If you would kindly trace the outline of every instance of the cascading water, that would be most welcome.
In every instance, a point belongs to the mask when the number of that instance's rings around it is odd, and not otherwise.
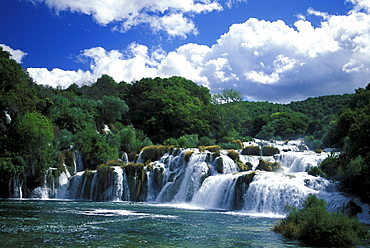
[[[64,179],[59,179],[59,187],[54,197],[68,199],[73,199],[115,201],[147,201],[159,203],[184,203],[204,208],[215,209],[236,210],[248,213],[283,215],[287,213],[286,205],[300,207],[304,199],[310,194],[314,194],[328,202],[328,209],[332,211],[343,210],[351,204],[362,205],[359,201],[352,200],[338,192],[335,184],[323,178],[308,175],[306,171],[313,166],[317,166],[328,154],[317,154],[309,151],[299,152],[288,151],[274,156],[252,156],[240,155],[240,161],[244,163],[248,162],[253,165],[253,170],[246,172],[238,172],[239,168],[237,163],[224,154],[215,154],[207,151],[202,153],[197,149],[176,149],[171,153],[166,153],[157,161],[152,162],[150,166],[138,169],[116,166],[105,172],[93,171],[84,171],[78,172],[66,181],[67,175],[63,175]],[[285,171],[278,172],[255,171],[260,159],[271,162],[279,162]]]
[[[202,207],[207,208],[215,209],[219,208],[224,209],[228,209],[226,210],[232,209],[233,205],[234,195],[236,180],[239,175],[230,173],[232,174],[210,176],[205,179],[201,188],[197,192],[191,200],[191,204]]]
[[[327,156],[328,158],[328,153],[323,153],[319,154],[312,151],[308,151],[304,152],[287,152],[279,154],[278,154],[274,156],[275,160],[279,162],[287,172],[305,172],[311,167],[313,167],[319,165]]]
[[[75,159],[74,160],[75,172],[78,172],[83,171],[83,166],[82,157],[81,153],[77,150],[74,151],[74,155]]]

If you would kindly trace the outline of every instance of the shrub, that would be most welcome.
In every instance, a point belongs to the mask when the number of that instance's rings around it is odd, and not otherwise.
[[[177,140],[173,138],[170,138],[166,140],[162,143],[166,146],[171,146],[178,147],[178,142]]]
[[[244,148],[241,152],[242,155],[260,155],[260,151],[261,151],[259,146],[248,146]]]
[[[279,232],[287,237],[301,240],[308,245],[317,246],[347,246],[359,244],[363,240],[369,237],[368,233],[368,229],[364,224],[360,223],[357,219],[348,217],[342,213],[329,213],[326,209],[326,204],[324,200],[319,199],[314,195],[309,195],[303,203],[303,209],[298,210],[298,209],[291,207],[291,210],[287,217],[280,221],[274,226],[273,230]]]
[[[232,143],[238,145],[239,149],[242,149],[243,148],[243,144],[241,140],[239,139],[235,140],[232,140],[231,144]]]
[[[215,142],[211,139],[208,137],[204,136],[200,138],[199,143],[200,146],[210,146],[215,144]]]
[[[308,174],[315,176],[326,177],[326,173],[322,171],[319,167],[315,166],[311,167],[310,167],[308,171]]]
[[[238,144],[230,142],[226,143],[220,143],[219,146],[223,149],[240,149],[240,146]]]
[[[324,151],[322,149],[318,148],[316,148],[315,151],[317,153],[322,153]]]
[[[280,152],[280,150],[278,148],[269,146],[265,145],[267,146],[263,146],[262,149],[262,155],[265,156],[272,156],[276,154],[279,154]]]
[[[340,165],[340,162],[338,158],[334,156],[329,156],[321,162],[319,166],[322,171],[326,174],[329,179],[331,179],[337,176],[338,169],[338,165]]]

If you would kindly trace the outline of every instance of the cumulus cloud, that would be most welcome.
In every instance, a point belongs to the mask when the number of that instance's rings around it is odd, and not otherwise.
[[[0,44],[0,45],[4,50],[9,52],[14,60],[18,62],[16,63],[22,63],[23,58],[28,54],[20,50],[16,49],[16,50],[4,44]]]
[[[370,78],[370,17],[368,1],[350,0],[355,6],[347,15],[330,15],[309,9],[307,15],[314,14],[322,17],[321,25],[315,27],[303,17],[299,18],[292,27],[281,21],[271,22],[252,18],[243,23],[235,24],[210,47],[196,44],[186,44],[179,47],[175,51],[166,52],[160,49],[152,49],[140,44],[133,43],[124,51],[111,50],[107,51],[102,48],[93,48],[82,51],[82,56],[91,60],[90,71],[72,73],[67,71],[63,78],[60,71],[42,71],[46,75],[36,76],[39,80],[43,81],[47,74],[58,75],[65,80],[63,85],[67,85],[72,79],[82,83],[82,76],[94,80],[102,74],[109,74],[118,82],[123,80],[129,82],[146,77],[167,77],[175,75],[182,76],[202,85],[209,87],[212,93],[217,93],[224,88],[232,88],[239,91],[250,100],[258,100],[278,102],[288,102],[294,100],[301,100],[311,96],[348,93],[354,92],[356,88],[365,86]],[[57,79],[50,76],[49,80],[57,84]]]
[[[215,0],[170,0],[172,1],[164,0],[110,0],[28,0],[35,3],[42,2],[58,12],[61,11],[71,11],[92,16],[96,22],[102,25],[106,25],[110,23],[114,23],[118,25],[115,29],[124,32],[136,26],[143,24],[147,24],[155,31],[162,30],[166,32],[171,36],[176,36],[185,37],[190,33],[197,33],[196,26],[190,18],[184,15],[192,16],[192,15],[206,12],[219,11],[223,9],[221,5]]]

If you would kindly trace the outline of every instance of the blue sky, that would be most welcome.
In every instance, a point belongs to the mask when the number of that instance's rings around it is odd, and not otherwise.
[[[246,99],[256,101],[288,102],[321,95],[351,93],[357,88],[366,86],[370,79],[370,1],[366,0],[220,0],[156,0],[3,0],[0,12],[0,45],[28,70],[31,76],[38,84],[66,87],[75,82],[80,85],[94,82],[103,74],[108,74],[118,81],[131,82],[146,77],[158,77],[182,76],[209,88],[212,94],[232,88],[241,92]]]

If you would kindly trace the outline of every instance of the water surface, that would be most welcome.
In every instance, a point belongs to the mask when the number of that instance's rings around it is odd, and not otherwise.
[[[52,201],[32,200],[1,200],[0,205],[0,243],[2,247],[137,247],[285,247],[302,247],[300,243],[290,241],[270,230],[278,218],[255,217],[237,213],[213,210],[187,209],[175,207],[143,203],[117,202]]]

